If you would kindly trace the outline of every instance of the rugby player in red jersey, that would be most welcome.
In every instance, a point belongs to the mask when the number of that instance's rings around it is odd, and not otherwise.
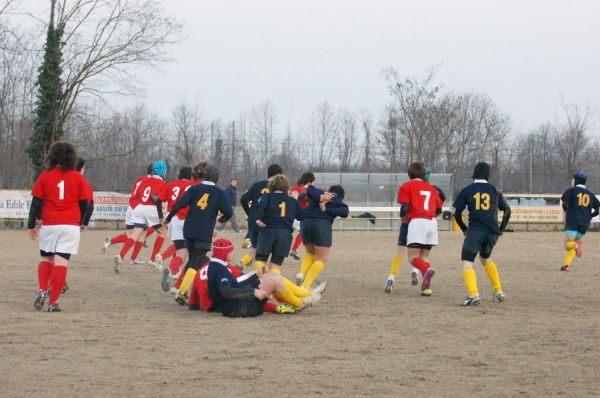
[[[298,181],[296,186],[291,189],[290,194],[295,192],[298,196],[297,200],[301,208],[306,209],[308,205],[309,197],[308,199],[307,191],[308,185],[314,183],[315,179],[314,173],[307,172],[302,174]],[[297,232],[296,238],[293,243],[292,249],[289,255],[295,259],[300,261],[300,256],[298,253],[299,248],[302,244],[302,237],[300,231],[300,221],[296,220],[294,223],[293,227]]]

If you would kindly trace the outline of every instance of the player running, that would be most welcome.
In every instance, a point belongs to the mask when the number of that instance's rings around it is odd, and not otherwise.
[[[291,192],[296,192],[298,196],[297,200],[301,208],[305,209],[308,205],[308,200],[307,191],[308,185],[314,183],[315,179],[314,173],[307,172],[302,174],[298,181],[296,186],[292,188]],[[292,249],[289,255],[290,256],[297,260],[301,258],[298,252],[299,249],[302,244],[302,236],[300,231],[301,227],[301,224],[299,220],[295,220],[293,227],[297,232],[296,238],[293,243]]]
[[[561,271],[568,272],[575,255],[581,258],[582,252],[582,239],[589,227],[592,219],[599,214],[600,203],[595,194],[586,188],[587,176],[583,171],[579,171],[573,176],[572,183],[573,186],[565,191],[561,198],[563,210],[565,211],[565,248],[567,252]]]
[[[502,302],[505,298],[496,264],[491,259],[492,251],[499,237],[505,230],[510,218],[511,210],[501,193],[493,185],[488,182],[490,173],[490,165],[484,162],[480,162],[475,165],[473,176],[474,181],[459,193],[453,205],[456,210],[454,216],[457,223],[465,235],[462,248],[463,278],[467,289],[468,295],[463,302],[462,306],[471,306],[480,304],[481,300],[479,294],[475,272],[473,266],[477,253],[494,290],[493,301]],[[469,221],[468,227],[463,223],[462,213],[466,207],[468,209]],[[504,211],[500,227],[498,227],[498,210]]]
[[[38,178],[32,190],[32,202],[30,208],[28,223],[28,229],[29,237],[33,240],[39,239],[39,246],[41,259],[38,265],[38,294],[34,302],[34,306],[37,310],[41,310],[48,295],[47,288],[51,279],[51,292],[49,296],[48,312],[61,312],[58,301],[66,280],[68,263],[71,255],[77,254],[80,240],[80,233],[87,212],[89,194],[83,176],[75,170],[77,157],[76,152],[72,144],[65,142],[56,142],[50,147],[47,159],[47,169]],[[41,226],[38,231],[35,224],[41,219]]]
[[[242,257],[235,265],[237,268],[242,269],[248,266],[254,260],[256,253],[256,248],[260,229],[256,224],[256,209],[261,196],[268,193],[269,191],[267,187],[268,183],[268,179],[256,182],[244,193],[240,199],[240,202],[243,209],[247,216],[249,237],[250,241],[250,251]],[[267,170],[267,176],[270,178],[278,174],[283,174],[283,169],[277,164],[270,164]]]

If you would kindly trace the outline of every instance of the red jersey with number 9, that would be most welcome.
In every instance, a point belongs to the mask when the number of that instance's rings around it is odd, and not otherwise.
[[[436,217],[436,209],[442,208],[443,204],[435,187],[427,182],[417,178],[404,183],[399,189],[398,196],[398,203],[405,203],[409,204],[409,210],[406,217],[409,221],[416,218],[421,218],[432,219]]]
[[[60,167],[56,167],[48,171],[43,172],[37,180],[32,190],[32,195],[43,201],[42,213],[41,217],[42,225],[74,225],[79,226],[81,223],[81,218],[79,202],[82,200],[87,200],[89,195],[83,177],[79,172],[72,170],[65,171]]]
[[[191,180],[185,179],[180,179],[178,180],[172,181],[166,184],[161,191],[158,197],[160,201],[167,203],[168,211],[171,212],[173,206],[184,194],[188,190],[190,186],[194,185],[196,182]],[[182,220],[186,218],[188,211],[189,207],[185,207],[177,212],[177,217]]]
[[[154,205],[155,203],[152,197],[152,194],[159,195],[165,184],[165,181],[161,177],[157,176],[147,176],[142,178],[142,180],[137,190],[136,195],[139,201],[139,205]]]
[[[199,304],[202,309],[207,312],[211,310],[212,306],[212,301],[209,296],[208,291],[208,282],[207,273],[210,262],[202,266],[198,272],[196,278],[198,278],[197,289],[198,287],[199,300]],[[230,264],[227,264],[227,268],[228,268],[232,275],[236,279],[242,275],[241,271]]]

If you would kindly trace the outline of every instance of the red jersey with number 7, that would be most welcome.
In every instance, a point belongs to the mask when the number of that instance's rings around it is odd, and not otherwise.
[[[404,183],[399,189],[398,196],[398,203],[406,203],[410,206],[406,217],[409,221],[416,218],[421,218],[432,219],[436,217],[436,210],[442,208],[443,204],[435,187],[427,182],[417,178]]]
[[[177,179],[179,180],[172,181],[166,184],[158,196],[158,199],[162,202],[166,202],[168,210],[170,213],[174,205],[184,194],[188,190],[190,186],[194,185],[196,182],[191,180],[185,179]],[[189,207],[185,207],[177,212],[177,217],[182,220],[186,218],[188,211]]]
[[[43,172],[37,180],[32,190],[32,196],[36,197],[42,200],[43,204],[41,217],[42,225],[74,225],[79,226],[81,223],[81,218],[79,202],[83,200],[87,200],[89,195],[83,177],[79,172],[72,170],[64,170],[58,166],[50,170]]]

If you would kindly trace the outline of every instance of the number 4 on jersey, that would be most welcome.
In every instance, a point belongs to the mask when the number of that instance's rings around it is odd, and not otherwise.
[[[208,204],[209,193],[204,193],[197,202],[196,205],[202,210],[207,209],[205,208],[209,205]]]

